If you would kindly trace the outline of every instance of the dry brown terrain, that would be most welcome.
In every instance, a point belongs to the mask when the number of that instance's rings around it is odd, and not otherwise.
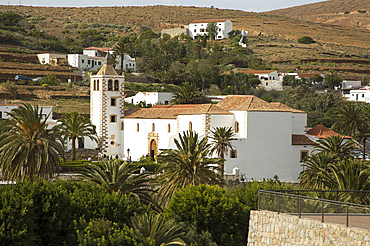
[[[267,14],[271,14],[296,18],[303,20],[340,26],[352,28],[357,28],[366,30],[370,30],[370,0],[330,0],[317,3],[277,10],[266,12]],[[362,12],[367,11],[364,13]]]

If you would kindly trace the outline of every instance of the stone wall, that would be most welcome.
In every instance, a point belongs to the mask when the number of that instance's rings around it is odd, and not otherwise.
[[[249,226],[248,241],[248,246],[267,245],[344,245],[348,246],[355,245],[359,245],[370,246],[370,230],[354,227],[347,227],[344,225],[329,223],[322,223],[321,221],[303,218],[299,218],[295,216],[283,214],[279,214],[275,212],[265,211],[251,211]]]

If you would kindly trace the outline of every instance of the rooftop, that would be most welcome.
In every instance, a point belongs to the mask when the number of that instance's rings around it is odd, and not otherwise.
[[[320,138],[326,138],[332,136],[343,136],[343,135],[340,134],[334,131],[329,128],[328,128],[323,125],[318,125],[312,128],[308,131],[307,130],[307,134]],[[349,136],[345,136],[343,137],[346,139],[351,139],[351,137]]]
[[[292,134],[292,145],[317,145],[317,143],[311,140],[306,136],[302,134]]]
[[[229,19],[209,19],[205,20],[195,20],[190,23],[202,23],[217,22],[224,22],[228,20]]]

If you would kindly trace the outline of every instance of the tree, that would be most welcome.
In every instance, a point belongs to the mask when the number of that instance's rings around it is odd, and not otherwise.
[[[121,60],[120,67],[120,72],[122,75],[123,71],[123,66],[124,56],[127,51],[126,45],[123,41],[123,39],[121,42],[117,42],[116,45],[115,45],[113,50],[114,50],[116,54],[120,56],[120,62]]]
[[[137,175],[132,174],[139,172],[140,168],[138,167],[129,167],[129,164],[125,163],[121,163],[117,160],[107,162],[103,162],[102,165],[90,164],[88,168],[84,171],[80,173],[84,181],[92,182],[100,185],[104,187],[109,194],[113,193],[118,192],[125,194],[131,194],[138,198],[143,202],[147,204],[152,203],[152,198],[150,193],[154,191],[150,187],[149,182],[152,180],[148,178],[149,174],[144,173]]]
[[[195,84],[187,82],[185,82],[180,86],[178,91],[174,93],[171,103],[178,104],[196,104],[201,102],[205,100],[205,98],[202,94],[201,92],[197,91]]]
[[[218,158],[209,158],[208,156],[210,152],[211,146],[208,142],[207,136],[199,140],[198,134],[192,131],[187,131],[178,135],[179,140],[175,139],[174,141],[177,148],[176,150],[167,150],[162,152],[158,157],[159,161],[166,163],[157,171],[159,172],[158,181],[162,184],[157,194],[162,201],[162,203],[166,204],[176,191],[182,188],[190,185],[207,184],[218,184],[223,185],[223,178],[214,171],[219,169],[214,165],[219,165],[223,163],[223,160]]]
[[[209,39],[214,40],[215,40],[216,37],[218,32],[218,27],[216,22],[209,22],[207,25],[206,31],[208,35]]]
[[[11,118],[1,121],[0,128],[0,166],[2,171],[3,179],[8,180],[12,180],[23,181],[26,176],[30,177],[31,181],[34,179],[34,175],[39,178],[43,178],[48,179],[52,178],[55,173],[59,171],[60,156],[64,158],[64,150],[62,145],[60,144],[58,136],[53,129],[47,129],[46,121],[49,115],[43,119],[42,108],[40,110],[36,103],[33,107],[27,103],[17,108],[12,110],[9,114]]]
[[[316,141],[320,144],[314,147],[314,151],[325,152],[329,154],[334,158],[337,160],[342,160],[347,158],[351,156],[352,155],[352,151],[355,149],[354,145],[352,141],[347,141],[344,136],[330,136]]]
[[[304,169],[299,175],[298,179],[300,180],[300,187],[306,189],[326,189],[330,183],[331,177],[328,168],[329,164],[333,162],[333,155],[329,153],[325,152],[319,152],[321,153],[314,154],[309,157],[305,160],[303,165]]]
[[[231,127],[227,128],[228,127],[217,127],[212,129],[210,138],[212,139],[212,143],[213,147],[211,151],[212,152],[216,152],[219,158],[220,158],[224,161],[223,162],[220,166],[221,174],[222,178],[224,175],[224,164],[225,154],[227,155],[228,150],[231,149],[232,151],[233,147],[230,141],[237,140],[232,136],[236,136],[235,135]]]
[[[296,41],[303,44],[308,44],[315,43],[315,42],[311,37],[307,36],[304,36],[300,38]]]
[[[58,120],[60,123],[56,128],[60,133],[65,142],[67,139],[72,140],[72,160],[76,160],[76,139],[79,137],[89,137],[93,141],[97,141],[95,127],[96,126],[92,125],[89,119],[84,117],[77,112],[72,112],[62,116],[60,120]]]
[[[342,82],[342,81],[341,77],[340,79],[336,72],[332,71],[330,71],[331,73],[325,77],[325,83],[327,87],[332,89],[336,86],[337,87],[339,87],[341,82]]]
[[[149,245],[157,246],[178,245],[186,245],[182,239],[184,232],[182,231],[183,227],[177,224],[174,219],[167,219],[161,214],[156,214],[152,212],[139,215],[137,215],[131,218],[131,224],[136,233],[135,236],[139,239],[137,240],[147,246],[146,242],[153,242]]]

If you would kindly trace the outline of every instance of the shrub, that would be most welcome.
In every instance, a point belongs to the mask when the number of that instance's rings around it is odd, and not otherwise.
[[[366,10],[358,10],[358,13],[366,13]]]
[[[300,38],[296,41],[303,44],[308,44],[315,43],[315,42],[311,37],[307,36],[304,36]]]
[[[349,14],[350,12],[349,11],[345,11],[344,14]]]

